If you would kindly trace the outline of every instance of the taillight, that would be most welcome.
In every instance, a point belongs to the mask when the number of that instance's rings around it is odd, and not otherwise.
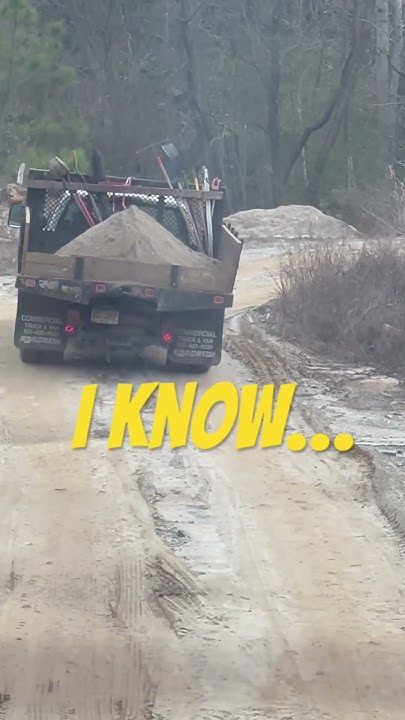
[[[77,331],[77,329],[74,325],[67,323],[64,327],[64,333],[68,336],[72,336],[76,335]]]
[[[169,331],[164,331],[161,335],[161,340],[163,344],[168,345],[172,343],[174,339],[174,334]]]

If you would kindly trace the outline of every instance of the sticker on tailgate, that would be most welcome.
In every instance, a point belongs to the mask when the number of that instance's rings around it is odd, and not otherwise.
[[[220,339],[215,329],[209,329],[185,328],[176,330],[176,345],[173,353],[177,358],[211,359],[215,358],[218,351],[218,344]]]

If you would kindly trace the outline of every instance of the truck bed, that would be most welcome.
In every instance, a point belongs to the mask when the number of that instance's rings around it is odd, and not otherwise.
[[[223,223],[223,193],[173,190],[163,186],[141,184],[133,178],[129,187],[122,178],[108,178],[107,184],[50,182],[48,172],[32,170],[27,177],[27,194],[21,226],[16,285],[19,290],[14,340],[24,362],[36,362],[42,357],[58,359],[70,348],[108,358],[119,352],[138,358],[146,349],[157,350],[171,366],[207,368],[220,362],[225,311],[233,302],[233,288],[243,244],[232,228]],[[128,260],[82,255],[82,247],[74,256],[59,254],[58,250],[83,233],[83,213],[74,211],[79,204],[71,196],[72,191],[82,193],[81,198],[104,193],[104,202],[133,204],[144,209],[189,248],[203,248],[207,255],[216,259],[214,263],[199,263],[193,268],[169,258],[164,247],[157,264],[138,260]],[[209,209],[213,218],[212,247],[208,247],[203,214]],[[194,236],[180,209],[179,202],[194,210]]]
[[[232,306],[232,292],[243,243],[234,235],[229,227],[223,225],[216,266],[211,269],[189,268],[183,266],[137,262],[107,258],[75,256],[65,256],[48,253],[28,251],[25,246],[22,258],[21,271],[17,276],[16,285],[19,289],[60,299],[87,304],[96,296],[127,294],[157,303],[157,308],[162,310],[173,309],[180,307],[194,309],[219,306],[228,307]],[[27,218],[26,232],[29,226],[29,218]]]
[[[231,307],[233,298],[232,293],[221,263],[216,271],[199,270],[171,265],[162,265],[87,257],[66,257],[50,254],[28,252],[25,257],[22,272],[17,277],[16,286],[22,290],[82,304],[89,304],[94,297],[128,295],[141,298],[155,303],[158,310],[167,310],[187,307],[191,310],[218,306]]]

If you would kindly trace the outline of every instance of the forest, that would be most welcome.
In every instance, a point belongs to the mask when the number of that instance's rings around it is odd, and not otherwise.
[[[99,147],[111,174],[159,176],[156,156],[158,144],[169,139],[178,146],[186,170],[207,163],[212,177],[219,176],[226,187],[229,210],[294,203],[315,205],[361,227],[404,225],[405,99],[403,0],[0,0],[0,177],[3,182],[13,179],[20,162],[42,167],[55,152],[69,163],[74,149],[84,169],[90,148]]]

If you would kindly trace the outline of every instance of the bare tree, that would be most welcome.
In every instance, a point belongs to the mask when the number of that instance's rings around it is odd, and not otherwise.
[[[375,14],[376,36],[375,81],[375,91],[377,108],[378,149],[382,174],[388,178],[388,167],[395,161],[395,143],[397,122],[399,73],[395,70],[400,67],[403,50],[403,31],[402,22],[403,0],[376,0]]]
[[[347,186],[347,174],[356,175],[357,185],[380,186],[394,165],[398,179],[405,180],[405,144],[400,112],[404,90],[403,0],[196,0],[85,0],[18,0],[40,18],[38,29],[56,21],[63,29],[64,60],[74,72],[65,106],[59,103],[54,112],[70,144],[77,135],[69,132],[69,112],[79,122],[82,146],[99,145],[112,172],[158,174],[154,145],[170,137],[180,148],[186,169],[204,161],[226,184],[229,209],[309,200],[316,204],[328,202],[333,192]],[[19,23],[13,36],[12,14],[13,0],[0,0],[0,9],[7,8],[8,15],[0,18],[0,119],[3,123],[0,153],[13,146],[21,153],[34,136],[30,131],[34,113],[41,115],[36,97],[30,98],[25,76],[13,59],[22,41]],[[55,124],[47,125],[44,109],[34,141],[51,145]],[[35,82],[35,62],[30,62],[26,48],[22,56]],[[16,79],[26,101],[22,104],[14,87]],[[55,91],[51,81],[50,91],[42,91],[50,103]],[[17,118],[4,129],[4,116]],[[40,35],[31,42],[41,48]],[[39,70],[37,86],[45,84]],[[15,133],[14,145],[8,140],[10,132]]]

